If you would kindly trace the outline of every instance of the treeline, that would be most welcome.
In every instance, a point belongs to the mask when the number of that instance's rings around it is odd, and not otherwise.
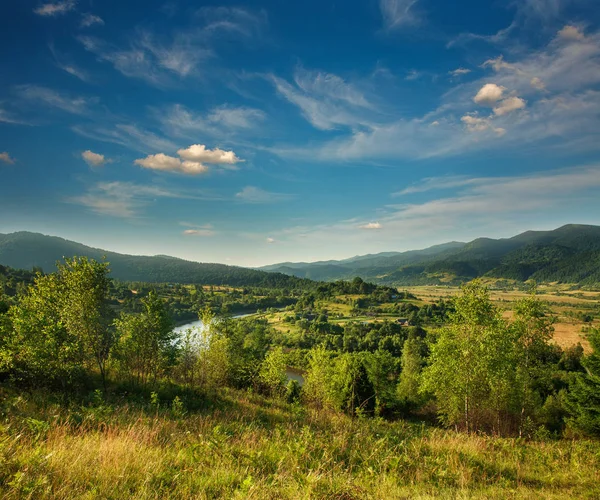
[[[472,432],[528,436],[568,433],[600,434],[600,332],[594,331],[588,336],[594,352],[584,357],[581,345],[564,351],[552,343],[552,319],[534,294],[518,303],[512,321],[505,320],[480,283],[468,284],[448,309],[448,323],[436,328],[405,327],[389,322],[371,326],[354,323],[335,331],[310,330],[310,344],[302,347],[280,331],[276,331],[263,319],[230,320],[217,318],[207,309],[203,317],[206,328],[187,331],[181,338],[175,336],[167,302],[153,290],[140,300],[140,310],[117,314],[110,306],[110,282],[107,264],[76,257],[58,266],[57,273],[36,276],[34,283],[0,314],[0,374],[15,384],[53,388],[67,394],[99,384],[107,391],[116,386],[153,390],[164,384],[174,384],[186,391],[188,400],[174,402],[179,411],[194,404],[192,398],[207,398],[226,385],[260,391],[275,397],[359,416],[405,417],[422,418],[435,413],[443,425]],[[305,368],[305,386],[286,378],[286,367],[300,360]],[[328,324],[326,314],[313,319],[312,324]]]

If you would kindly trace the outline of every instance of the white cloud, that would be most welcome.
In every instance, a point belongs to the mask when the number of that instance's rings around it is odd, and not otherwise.
[[[225,151],[218,148],[212,149],[214,150],[206,149],[206,145],[196,144],[184,149],[177,150],[178,155],[185,160],[196,162],[201,162],[222,165],[234,165],[242,161],[233,151]]]
[[[383,228],[382,224],[378,222],[370,222],[368,223],[357,226],[361,229],[372,230],[378,230]]]
[[[104,20],[100,17],[96,15],[90,13],[86,13],[85,15],[84,13],[80,22],[80,26],[83,28],[92,26],[97,24],[100,25],[105,25]]]
[[[136,159],[134,163],[144,168],[161,171],[171,172],[175,172],[190,175],[196,175],[208,172],[208,167],[199,162],[189,161],[182,161],[181,159],[169,156],[162,153],[154,154],[142,159]]]
[[[462,68],[458,68],[448,73],[455,77],[471,73],[471,71],[470,69]]]
[[[419,159],[473,154],[478,151],[500,149],[518,156],[523,150],[521,146],[537,147],[549,155],[583,153],[600,150],[600,58],[600,32],[587,31],[583,40],[572,42],[550,34],[546,45],[529,48],[520,46],[513,50],[507,49],[506,57],[490,58],[484,67],[494,74],[456,85],[440,97],[437,107],[420,116],[404,116],[393,113],[397,99],[385,100],[385,94],[380,93],[377,101],[378,109],[385,109],[387,113],[373,114],[368,110],[307,94],[295,86],[276,79],[280,91],[296,104],[310,123],[321,130],[336,130],[335,138],[330,136],[322,142],[290,147],[278,146],[269,149],[274,153],[289,158],[321,162],[342,161],[382,161],[390,163],[402,159]],[[473,97],[479,95],[475,100],[489,108],[489,115],[481,110],[476,115]]]
[[[15,163],[15,159],[10,156],[9,153],[5,152],[1,152],[3,153],[0,153],[0,162],[6,163],[11,165]]]
[[[420,20],[418,16],[414,11],[414,7],[418,0],[380,0],[380,9],[383,20],[384,28],[390,30],[404,26],[417,24]]]
[[[50,107],[53,107],[72,114],[83,115],[88,113],[90,105],[97,102],[97,98],[89,98],[78,96],[72,96],[66,95],[54,90],[45,87],[33,85],[21,85],[16,87],[16,91],[20,98],[28,101],[40,103]]]
[[[586,38],[584,34],[579,27],[571,25],[565,25],[557,34],[558,38],[569,41],[582,41]]]
[[[544,91],[546,88],[544,83],[541,79],[537,77],[533,77],[530,81],[530,85],[534,88],[540,91]]]
[[[43,4],[34,10],[34,14],[35,13],[41,16],[45,16],[49,17],[62,15],[72,10],[76,7],[76,0],[65,0],[65,1],[54,3],[49,3]]]
[[[282,193],[269,192],[253,186],[246,186],[239,192],[235,196],[237,200],[247,203],[254,204],[260,204],[273,203],[285,201],[292,199],[293,195]]]
[[[222,167],[228,166],[233,169],[235,164],[243,161],[235,155],[234,151],[225,151],[218,148],[211,150],[206,148],[204,145],[197,144],[184,149],[179,149],[177,152],[180,158],[169,156],[162,153],[147,156],[146,158],[135,160],[135,164],[147,169],[171,172],[175,172],[190,175],[196,175],[209,172],[209,168],[206,164],[220,165]]]
[[[267,243],[269,244],[273,244],[277,242],[277,240],[275,240],[275,239],[271,237],[267,237],[266,240]]]
[[[497,106],[492,109],[497,116],[501,116],[516,110],[525,108],[526,104],[524,100],[516,96],[512,96],[505,99],[500,102]]]
[[[104,155],[92,152],[91,150],[87,150],[83,152],[82,151],[81,156],[88,165],[92,167],[99,167],[104,165],[110,162],[110,160],[106,159]]]
[[[566,26],[567,39],[559,33],[545,48],[536,51],[532,50],[525,52],[523,57],[509,63],[501,57],[487,61],[484,66],[492,67],[497,74],[495,80],[498,85],[517,90],[520,94],[532,91],[532,79],[536,78],[544,83],[546,90],[553,92],[567,92],[571,93],[600,83],[600,34],[597,32],[584,37],[580,31],[570,26]]]
[[[486,130],[490,127],[490,120],[487,118],[482,118],[475,115],[466,115],[461,118],[462,122],[466,125],[468,130],[472,132],[478,132]]]
[[[503,92],[507,89],[503,87],[492,83],[487,83],[480,89],[473,99],[474,102],[480,105],[492,106],[503,97]]]

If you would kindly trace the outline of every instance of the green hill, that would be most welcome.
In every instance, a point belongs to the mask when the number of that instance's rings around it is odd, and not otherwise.
[[[269,273],[262,271],[220,264],[201,263],[165,256],[137,256],[121,254],[91,247],[57,237],[27,232],[18,232],[9,234],[0,234],[0,264],[14,268],[23,269],[41,268],[45,272],[52,272],[55,268],[55,264],[64,257],[85,256],[99,260],[105,257],[110,264],[111,276],[117,279],[129,281],[184,283],[198,283],[210,285],[252,286],[297,288],[311,286],[310,282],[280,273]]]
[[[478,277],[487,277],[523,281],[534,279],[540,282],[561,282],[588,285],[600,284],[600,227],[588,225],[567,225],[551,231],[530,231],[505,239],[478,238],[466,244],[454,242],[421,250],[392,254],[381,254],[324,263],[302,264],[287,263],[283,266],[271,265],[268,269],[292,275],[327,281],[358,276],[368,281],[390,284],[403,285],[458,283]]]

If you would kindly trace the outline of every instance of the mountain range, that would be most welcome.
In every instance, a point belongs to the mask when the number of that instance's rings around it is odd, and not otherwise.
[[[588,285],[600,283],[600,226],[570,224],[551,231],[528,231],[507,239],[478,238],[468,243],[452,242],[420,250],[401,252],[390,252],[355,257],[343,260],[308,263],[294,263],[288,262],[266,266],[259,269],[293,275],[299,277],[325,281],[350,278],[357,276],[372,282],[399,285],[438,284],[454,284],[480,277],[485,277],[523,281],[534,279],[539,282],[564,282]]]
[[[55,271],[57,261],[62,261],[64,257],[85,256],[98,260],[106,259],[110,265],[111,277],[126,281],[181,283],[195,283],[209,285],[251,286],[268,287],[303,288],[313,284],[305,280],[289,275],[220,264],[194,262],[167,256],[138,256],[122,254],[94,248],[58,237],[28,232],[17,232],[8,234],[0,234],[0,265],[18,269],[40,268],[45,272]]]
[[[46,272],[54,271],[56,262],[66,257],[78,255],[99,259],[105,258],[110,263],[111,275],[118,279],[130,281],[184,283],[197,283],[217,285],[281,287],[294,288],[312,286],[308,280],[329,281],[359,277],[367,281],[389,285],[456,284],[479,277],[525,281],[577,283],[583,285],[600,285],[600,226],[570,224],[551,231],[528,231],[506,239],[479,238],[467,243],[451,242],[423,249],[403,252],[386,252],[343,259],[308,263],[285,262],[254,269],[218,264],[200,263],[167,256],[138,256],[121,254],[90,247],[58,237],[26,232],[0,234],[0,264],[21,269],[41,268]]]

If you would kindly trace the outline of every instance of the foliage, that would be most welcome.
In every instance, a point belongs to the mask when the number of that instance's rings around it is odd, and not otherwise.
[[[175,364],[176,354],[175,336],[172,323],[164,304],[155,293],[151,292],[148,297],[142,300],[144,311],[138,314],[123,314],[115,323],[117,328],[119,341],[115,349],[115,356],[124,372],[137,384],[144,386],[149,383],[155,384],[160,376]]]
[[[567,405],[572,414],[569,422],[574,429],[587,435],[600,436],[600,330],[592,330],[589,335],[589,341],[593,349],[592,353],[585,357],[582,362],[585,369],[585,373],[578,373],[574,375],[567,400]]]

